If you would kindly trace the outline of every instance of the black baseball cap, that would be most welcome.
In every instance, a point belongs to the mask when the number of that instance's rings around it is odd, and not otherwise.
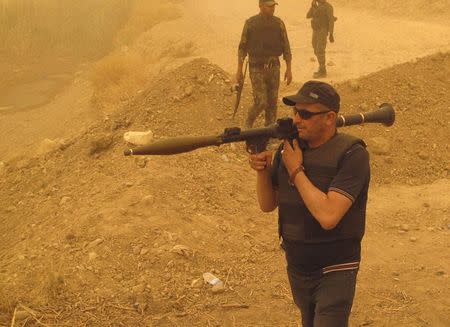
[[[334,112],[339,112],[340,106],[340,97],[336,90],[329,84],[324,82],[316,81],[308,81],[301,87],[297,94],[289,96],[283,97],[283,103],[289,106],[295,106],[296,103],[319,103],[324,105]]]

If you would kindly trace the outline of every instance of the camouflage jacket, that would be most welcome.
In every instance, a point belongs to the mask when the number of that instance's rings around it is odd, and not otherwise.
[[[311,6],[308,12],[306,17],[311,19],[311,25],[314,30],[327,30],[332,35],[334,31],[334,23],[336,19],[334,16],[334,12],[332,5],[327,2],[323,2],[325,3],[320,3],[316,6]]]

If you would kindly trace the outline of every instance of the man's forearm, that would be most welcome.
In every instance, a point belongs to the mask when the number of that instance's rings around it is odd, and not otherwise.
[[[350,200],[344,205],[336,205],[335,201],[331,200],[328,194],[323,192],[313,185],[304,172],[301,172],[296,175],[294,182],[296,187],[309,211],[324,229],[333,229],[348,209],[351,204]]]
[[[287,71],[291,71],[291,62],[293,61],[289,60],[286,60],[286,69]]]
[[[306,18],[312,18],[314,16],[316,9],[316,7],[311,6],[311,7],[308,12],[306,16]]]
[[[258,202],[260,207],[263,212],[270,212],[274,210],[277,206],[276,192],[273,189],[270,171],[264,170],[266,171],[261,171],[257,173],[257,194]]]

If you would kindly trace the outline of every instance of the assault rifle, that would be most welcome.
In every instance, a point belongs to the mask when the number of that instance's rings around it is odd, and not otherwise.
[[[247,73],[248,65],[249,65],[248,60],[246,60],[244,72],[242,80],[238,83],[232,86],[231,90],[233,91],[231,92],[236,92],[236,96],[234,104],[234,108],[232,118],[234,119],[240,104],[241,97],[243,89],[245,78]]]
[[[222,134],[210,136],[186,136],[170,138],[157,141],[151,144],[124,150],[124,156],[137,155],[170,155],[193,151],[194,149],[210,146],[219,146],[226,143],[240,142],[245,140],[248,153],[258,153],[265,150],[270,138],[282,140],[287,139],[291,140],[298,136],[298,131],[291,118],[282,118],[277,120],[276,124],[268,127],[243,130],[237,127],[226,128]],[[384,103],[377,109],[371,112],[347,115],[342,115],[337,118],[336,126],[341,127],[361,124],[366,123],[380,123],[386,126],[391,126],[395,120],[395,112],[392,106],[388,103]]]

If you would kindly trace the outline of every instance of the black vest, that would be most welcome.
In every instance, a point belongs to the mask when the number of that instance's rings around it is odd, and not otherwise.
[[[365,213],[367,198],[367,188],[362,192],[335,228],[331,230],[324,230],[312,215],[304,203],[296,187],[288,184],[289,175],[281,159],[275,173],[278,181],[279,227],[280,236],[287,240],[298,241],[309,243],[326,242],[353,238],[363,239],[365,224]],[[321,191],[327,193],[331,182],[338,172],[340,162],[344,155],[353,145],[358,144],[365,147],[364,143],[361,139],[345,134],[340,133],[318,148],[303,150],[303,163],[307,177]]]
[[[260,15],[256,15],[249,19],[248,42],[248,52],[250,57],[260,61],[259,59],[263,59],[265,60],[271,57],[279,57],[283,52],[283,45],[282,36],[281,21],[278,17],[264,18]]]

